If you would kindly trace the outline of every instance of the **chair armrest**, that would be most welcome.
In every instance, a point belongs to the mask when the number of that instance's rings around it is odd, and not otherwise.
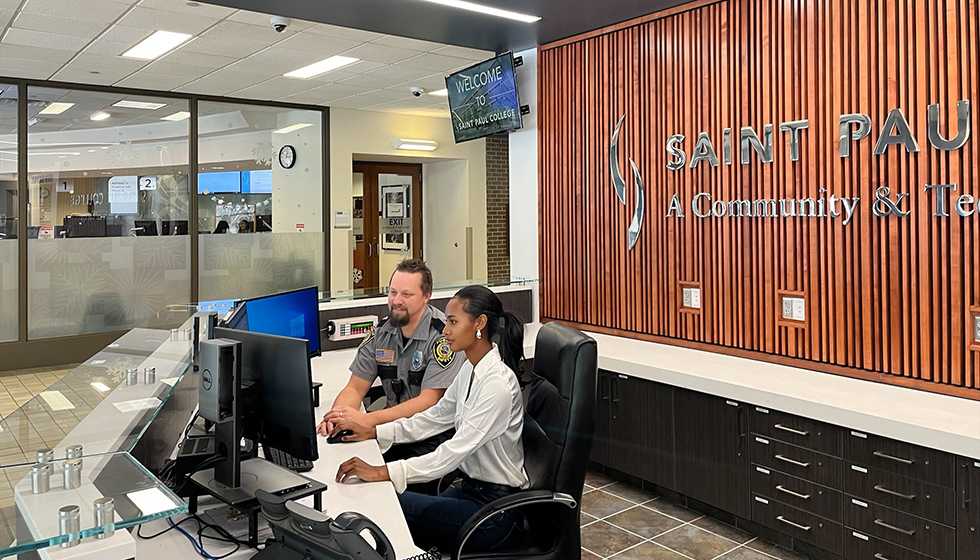
[[[451,556],[452,560],[462,558],[462,550],[470,536],[485,522],[496,514],[512,509],[534,504],[552,503],[561,504],[573,510],[578,504],[574,497],[567,494],[554,492],[547,490],[532,490],[515,493],[496,500],[484,506],[469,518],[457,533],[455,546]]]

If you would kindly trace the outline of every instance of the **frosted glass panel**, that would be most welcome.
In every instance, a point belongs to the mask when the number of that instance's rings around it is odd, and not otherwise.
[[[14,240],[0,239],[0,342],[16,341],[18,337],[18,242],[15,238]]]
[[[130,329],[144,322],[168,303],[190,300],[190,280],[189,235],[163,237],[128,237],[61,239],[32,239],[28,241],[29,293],[28,326],[30,339]]]
[[[323,233],[256,233],[249,234],[204,235],[200,236],[200,301],[247,298],[316,285],[323,291]]]

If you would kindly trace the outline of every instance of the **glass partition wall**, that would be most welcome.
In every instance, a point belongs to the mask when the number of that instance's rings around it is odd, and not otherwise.
[[[28,327],[30,339],[129,329],[142,322],[169,302],[190,300],[188,157],[188,100],[55,88],[29,87],[28,125],[29,214],[28,219]]]
[[[19,278],[19,242],[17,238],[19,210],[18,183],[18,163],[19,149],[17,140],[18,104],[18,88],[11,85],[0,83],[0,342],[17,341],[19,334],[19,315],[18,300]]]
[[[200,233],[200,296],[201,301],[245,298],[315,285],[324,291],[324,237],[322,225],[324,179],[322,113],[318,111],[254,105],[201,101],[198,106],[198,146],[199,162],[197,181],[198,229]]]

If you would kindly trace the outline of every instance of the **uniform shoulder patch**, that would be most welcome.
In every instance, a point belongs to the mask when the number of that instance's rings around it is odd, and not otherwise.
[[[456,356],[454,352],[451,350],[450,346],[445,337],[440,337],[435,342],[432,349],[433,357],[438,364],[443,368],[445,368],[452,364]]]
[[[371,328],[361,341],[359,348],[365,345],[374,337],[376,328],[372,326]]]

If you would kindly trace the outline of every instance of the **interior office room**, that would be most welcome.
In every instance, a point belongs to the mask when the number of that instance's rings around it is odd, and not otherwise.
[[[768,3],[751,0],[668,2],[377,0],[356,3],[240,0],[0,0],[0,558],[85,558],[543,558],[701,560],[980,560],[980,231],[977,220],[980,8],[975,0]],[[523,322],[523,361],[513,369],[521,483],[497,484],[483,445],[421,491],[395,473],[409,462],[388,459],[385,421],[363,442],[335,426],[320,434],[321,418],[340,413],[374,419],[394,408],[391,377],[417,371],[422,360],[484,372],[465,356],[491,338],[500,357],[510,353],[502,317],[463,340],[441,317],[477,285]],[[403,360],[380,341],[399,308],[404,277],[430,294],[431,337],[423,351]],[[480,487],[482,507],[439,545],[406,504],[413,493],[459,495]],[[356,408],[340,407],[359,356],[372,354],[379,376]],[[487,546],[478,539],[503,519],[515,520],[513,532]],[[424,259],[433,283],[397,269],[407,259]],[[341,481],[354,456],[388,474],[366,468]],[[424,341],[402,329],[398,349]]]

